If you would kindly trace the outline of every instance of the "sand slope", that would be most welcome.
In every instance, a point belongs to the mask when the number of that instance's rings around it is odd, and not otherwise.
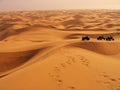
[[[7,90],[11,89],[12,90],[16,90],[20,89],[25,90],[40,90],[38,89],[47,90],[81,90],[79,89],[87,90],[91,89],[96,90],[110,90],[114,89],[116,90],[120,88],[119,86],[120,80],[120,72],[116,72],[117,69],[119,68],[120,64],[118,60],[109,58],[98,54],[81,49],[77,48],[61,48],[57,50],[55,51],[57,52],[51,53],[54,55],[48,55],[47,59],[42,59],[45,60],[41,62],[41,61],[34,64],[30,66],[16,72],[0,80],[0,85],[1,85],[0,89]],[[16,82],[17,80],[17,84],[15,84]],[[113,66],[115,67],[110,67]]]
[[[118,21],[119,23],[118,16],[117,18],[114,16],[119,14],[119,11],[91,11],[53,11],[43,12],[45,11],[37,12],[23,12],[5,13],[4,17],[0,19],[0,59],[0,90],[120,90],[120,70],[119,72],[120,64],[120,35]],[[113,41],[104,41],[106,40],[98,41],[96,38],[101,35],[105,36],[103,37],[113,36],[115,40]],[[91,40],[89,41],[81,41],[82,36],[86,36],[90,36]],[[13,14],[15,18],[11,18]],[[108,21],[109,18],[109,23]]]

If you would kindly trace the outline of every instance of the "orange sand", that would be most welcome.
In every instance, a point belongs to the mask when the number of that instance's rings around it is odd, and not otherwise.
[[[72,11],[40,11],[28,12],[0,13],[0,73],[0,90],[120,90],[120,59],[119,61],[120,55],[120,34],[119,15],[120,11],[106,11],[102,10],[98,11],[94,11],[85,10],[87,11],[79,10]],[[115,41],[99,41],[96,39],[99,35],[103,35],[105,37],[112,35],[115,39]],[[80,37],[87,35],[91,37],[91,41],[82,41]]]

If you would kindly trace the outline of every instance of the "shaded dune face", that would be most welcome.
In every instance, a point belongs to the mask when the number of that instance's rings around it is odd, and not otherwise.
[[[71,47],[77,47],[91,51],[105,55],[115,55],[120,53],[119,50],[120,52],[120,42],[107,42],[109,43],[103,42],[79,42],[69,45]]]
[[[120,37],[120,33],[114,33],[102,34],[103,33],[99,34],[89,34],[85,33],[87,34],[84,34],[80,33],[82,34],[77,33],[73,34],[67,35],[63,38],[68,39],[78,39],[82,37],[83,36],[89,36],[91,38],[98,39],[96,38],[102,35],[106,38],[106,37],[111,36],[113,36],[115,38],[119,38]]]
[[[116,55],[119,54],[120,48],[120,41],[119,43],[120,38],[120,34],[119,29],[120,31],[119,18],[119,11],[117,12],[111,11],[107,11],[107,13],[104,11],[84,11],[86,12],[80,11],[68,11],[66,12],[62,11],[48,12],[44,12],[40,11],[42,12],[23,12],[11,13],[7,13],[3,16],[1,13],[0,15],[2,18],[0,20],[0,41],[1,47],[6,48],[10,48],[10,50],[13,50],[9,46],[9,45],[4,46],[4,44],[9,44],[13,43],[13,46],[11,44],[11,46],[16,48],[17,51],[11,51],[7,50],[4,52],[0,51],[0,73],[2,73],[13,69],[23,65],[29,61],[34,57],[36,57],[36,55],[40,56],[41,55],[40,51],[48,52],[43,48],[48,46],[53,46],[51,49],[50,55],[53,53],[51,52],[60,48],[68,46],[71,47],[75,47],[84,49],[100,54],[108,56],[112,55]],[[97,41],[97,37],[101,35],[103,35],[105,38],[111,35],[115,38],[115,41],[108,42],[104,41]],[[24,45],[24,42],[29,42],[30,49],[26,49],[25,46],[14,46],[14,42],[15,44],[17,42],[22,42]],[[35,44],[38,43],[41,45],[41,43],[50,43],[40,47],[36,47],[36,49],[32,49],[34,43]],[[84,36],[89,36],[92,40],[85,42],[80,39]],[[17,48],[22,48],[25,50],[21,51],[21,50]],[[48,57],[48,53],[45,53],[45,56]],[[15,18],[16,19],[11,19],[11,18]],[[17,26],[17,27],[14,26],[18,25]]]
[[[23,33],[24,32],[28,31],[27,28],[24,28],[15,30],[8,29],[1,31],[0,36],[0,40],[4,40],[6,38],[10,36],[12,36]]]
[[[60,90],[120,90],[120,71],[118,70],[120,67],[120,26],[119,24],[120,20],[119,11],[106,11],[102,10],[98,11],[91,10],[79,11],[71,11],[43,11],[21,12],[8,13],[0,14],[0,90]],[[111,35],[114,39],[110,41],[105,39]],[[81,38],[85,36],[91,37],[85,40]],[[99,36],[103,36],[101,40],[97,39]]]
[[[25,63],[26,62],[38,53],[39,50],[32,50],[30,51],[16,52],[0,53],[0,72],[4,72],[10,70],[19,66]]]
[[[109,33],[109,32],[106,34],[101,34],[103,33],[99,34],[89,34],[85,33],[87,34],[81,34],[83,33],[79,34],[75,33],[76,34],[71,34],[66,36],[65,39],[80,39],[80,42],[75,43],[69,45],[67,46],[73,47],[77,47],[85,49],[91,51],[101,54],[106,55],[115,55],[120,53],[119,50],[120,52],[120,42],[106,42],[106,40],[95,42],[97,41],[97,37],[103,35],[105,38],[109,36],[113,36],[115,39],[119,40],[120,36],[120,34],[118,33]],[[81,42],[83,40],[81,38],[84,36],[88,36],[92,39],[90,40],[94,40],[95,41],[87,42]]]
[[[89,30],[97,30],[95,31],[102,30],[108,31],[111,30],[120,30],[119,23],[119,18],[120,18],[119,14],[119,10],[117,11],[108,11],[110,10],[102,11],[96,11],[92,10],[94,11],[62,11],[46,12],[42,11],[36,12],[25,12],[9,13],[5,13],[4,16],[1,12],[0,16],[1,17],[0,27],[2,31],[7,29],[9,28],[14,29],[13,26],[16,25],[20,25],[22,26],[18,28],[25,28],[21,25],[25,25],[25,27],[29,27],[35,25],[39,25],[55,27],[56,29],[68,31],[75,30],[81,30],[81,31],[86,29]]]
[[[55,48],[60,48],[68,46],[71,47],[77,47],[91,51],[97,53],[105,55],[115,55],[119,54],[120,48],[120,43],[117,41],[118,42],[110,41],[112,42],[101,41],[97,41],[97,39],[96,38],[101,35],[105,36],[106,37],[110,36],[110,35],[114,37],[116,40],[119,40],[119,33],[115,32],[110,32],[108,31],[104,33],[102,31],[100,32],[93,33],[93,31],[86,32],[76,31],[77,32],[69,31],[61,31],[54,28],[42,26],[36,25],[38,26],[34,25],[36,26],[31,26],[31,27],[18,30],[19,31],[21,31],[13,35],[9,32],[9,35],[3,39],[3,43],[11,42],[12,43],[21,41],[20,42],[26,41],[24,42],[30,41],[29,45],[32,47],[34,46],[31,44],[39,42],[41,45],[41,43],[46,43],[45,45],[44,45],[40,47],[36,47],[36,49],[28,50],[30,49],[26,50],[24,47],[24,51],[21,51],[17,50],[17,52],[7,51],[5,52],[7,53],[0,53],[0,71],[1,73],[4,72],[11,70],[20,66],[28,62],[32,57],[37,55],[39,56],[43,53],[37,53],[41,51],[47,52],[44,47],[48,47],[48,45],[52,46]],[[89,36],[91,37],[91,41],[85,42],[81,40],[82,36]],[[46,57],[48,56],[46,52],[45,58]],[[52,43],[48,44],[46,42],[50,42]],[[10,38],[13,36],[15,38]],[[16,33],[17,31],[17,30],[15,31]],[[17,47],[16,45],[15,47]],[[51,51],[50,53],[52,53]],[[18,47],[19,49],[19,46]]]

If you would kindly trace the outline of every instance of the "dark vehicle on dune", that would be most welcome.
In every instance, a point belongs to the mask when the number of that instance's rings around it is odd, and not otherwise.
[[[115,39],[111,36],[110,36],[106,38],[106,41],[113,41]]]
[[[102,36],[100,36],[96,39],[99,40],[104,40],[106,39]]]
[[[91,39],[87,36],[83,36],[85,37],[82,37],[82,41],[86,40],[90,40]]]

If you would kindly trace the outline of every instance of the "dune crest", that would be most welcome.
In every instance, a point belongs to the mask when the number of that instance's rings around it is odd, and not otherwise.
[[[95,10],[89,11],[90,10],[82,11],[76,11],[51,11],[43,12],[45,11],[27,12],[22,12],[6,13],[0,20],[0,90],[120,90],[120,73],[118,69],[120,68],[120,36],[119,16],[119,11],[93,11]],[[111,41],[103,40],[97,40],[97,38],[102,35],[105,38],[111,36],[115,39]],[[90,36],[89,40],[81,40],[85,36]],[[2,15],[0,12],[0,18]],[[118,16],[117,18],[114,16]]]

